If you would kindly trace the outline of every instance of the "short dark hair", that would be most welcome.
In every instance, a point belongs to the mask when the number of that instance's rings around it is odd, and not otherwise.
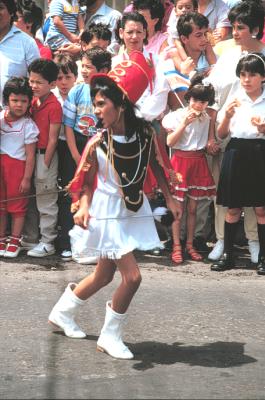
[[[0,3],[3,3],[6,7],[8,11],[11,16],[11,23],[12,25],[14,20],[15,20],[17,8],[16,5],[16,1],[14,0],[0,0]]]
[[[5,105],[8,105],[9,98],[11,94],[15,94],[19,95],[20,94],[25,95],[29,98],[29,102],[31,102],[33,95],[32,89],[31,88],[29,84],[29,81],[27,77],[10,77],[6,82],[4,86],[3,93],[3,101]]]
[[[78,68],[76,62],[72,56],[68,54],[64,54],[60,53],[56,55],[55,56],[53,60],[59,69],[59,71],[61,70],[64,74],[68,74],[70,72],[74,74],[74,76],[78,77]]]
[[[81,35],[80,40],[86,43],[87,44],[89,44],[91,40],[95,37],[99,39],[105,40],[111,42],[111,38],[112,34],[110,29],[108,25],[101,23],[95,24],[97,23],[92,23],[87,27],[89,28],[85,29]]]
[[[200,13],[196,12],[188,12],[187,14],[183,15],[180,16],[177,23],[177,29],[179,37],[182,35],[188,38],[191,33],[192,33],[194,25],[199,27],[199,29],[206,28],[208,28],[209,24],[209,21],[207,17]]]
[[[129,13],[124,13],[122,17],[118,20],[115,32],[116,39],[117,39],[119,43],[123,43],[119,35],[119,29],[125,29],[125,26],[128,21],[133,21],[137,23],[141,23],[142,24],[144,29],[146,32],[146,37],[144,40],[144,44],[147,44],[148,42],[148,38],[147,40],[148,33],[147,29],[148,29],[146,20],[145,19],[140,13],[136,12],[127,12]]]
[[[164,18],[165,12],[164,7],[160,0],[133,0],[133,6],[134,10],[138,11],[141,10],[149,10],[152,19],[158,18],[159,19],[155,26],[155,31],[157,31],[161,30],[163,18]]]
[[[263,34],[265,13],[263,4],[258,0],[250,0],[246,1],[242,0],[230,9],[228,14],[228,18],[232,26],[236,21],[243,23],[248,26],[251,33],[257,26],[259,30],[257,36],[256,36],[258,40],[262,38]]]
[[[42,77],[50,83],[57,80],[58,75],[59,73],[59,69],[55,62],[51,60],[41,58],[33,61],[31,63],[28,68],[28,72],[31,73],[31,72],[40,74]]]
[[[109,71],[111,68],[111,60],[112,58],[111,53],[106,50],[104,50],[98,46],[95,47],[86,51],[82,52],[81,57],[82,58],[84,57],[91,61],[91,62],[96,68],[98,72],[104,68],[105,68]]]
[[[237,65],[236,70],[236,74],[239,78],[241,72],[244,71],[252,73],[257,73],[261,75],[261,76],[265,76],[265,56],[261,53],[250,53],[240,59]]]
[[[197,73],[192,77],[190,85],[187,91],[184,96],[185,100],[188,101],[192,98],[202,101],[207,101],[209,105],[213,105],[215,101],[215,91],[213,86],[209,83],[204,83],[203,81],[205,77],[203,74]]]

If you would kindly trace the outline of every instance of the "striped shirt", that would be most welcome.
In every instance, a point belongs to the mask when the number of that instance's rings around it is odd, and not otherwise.
[[[34,60],[40,57],[39,51],[35,40],[25,33],[16,27],[12,26],[8,33],[4,36],[0,42],[0,107],[2,107],[2,94],[4,86],[6,82],[10,77],[15,76],[17,77],[22,76],[27,76],[28,74],[27,70],[30,63]]]
[[[49,13],[51,17],[59,16],[64,24],[67,30],[72,33],[77,33],[78,29],[78,16],[81,11],[79,5],[78,0],[72,0],[72,2],[65,0],[52,0],[50,7],[50,13]],[[50,26],[47,34],[46,41],[57,36],[63,36],[59,30],[55,25],[52,17],[51,19]]]

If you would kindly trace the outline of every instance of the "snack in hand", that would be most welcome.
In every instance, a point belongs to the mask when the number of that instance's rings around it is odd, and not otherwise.
[[[262,123],[261,117],[259,116],[253,116],[251,119],[251,121],[252,125],[257,127],[258,126]]]

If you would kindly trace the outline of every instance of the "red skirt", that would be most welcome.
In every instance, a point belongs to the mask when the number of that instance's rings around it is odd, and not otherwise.
[[[187,196],[195,200],[205,199],[213,199],[216,194],[216,187],[205,156],[204,150],[192,151],[188,151],[176,150],[171,160],[171,163],[175,171],[182,175],[182,182],[176,186],[173,195],[177,200],[182,201]]]

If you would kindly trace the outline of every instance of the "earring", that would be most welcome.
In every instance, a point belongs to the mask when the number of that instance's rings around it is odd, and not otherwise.
[[[250,36],[254,39],[256,39],[257,34],[253,34]]]

